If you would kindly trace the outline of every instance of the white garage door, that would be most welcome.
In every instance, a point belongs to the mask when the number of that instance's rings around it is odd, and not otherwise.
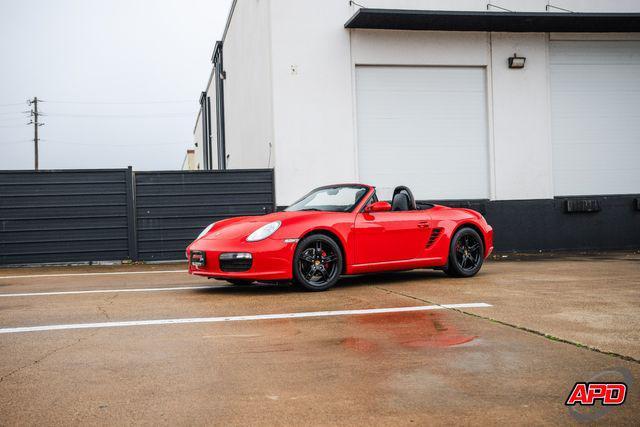
[[[587,195],[640,193],[640,42],[634,41],[616,42],[594,41],[558,41],[551,43],[550,57],[554,191],[556,195]]]
[[[358,168],[361,181],[377,186],[383,198],[388,199],[393,188],[398,185],[407,185],[412,189],[417,199],[480,199],[489,197],[489,187],[485,69],[477,67],[435,67],[357,66],[356,71],[358,153]]]

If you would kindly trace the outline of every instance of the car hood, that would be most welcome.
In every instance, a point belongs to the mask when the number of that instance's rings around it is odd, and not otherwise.
[[[290,224],[321,214],[326,214],[326,212],[308,211],[299,211],[297,212],[277,212],[265,215],[244,217],[221,221],[220,224],[216,224],[208,234],[201,239],[206,240],[232,240],[244,238],[262,226],[274,221],[282,221],[281,229]]]

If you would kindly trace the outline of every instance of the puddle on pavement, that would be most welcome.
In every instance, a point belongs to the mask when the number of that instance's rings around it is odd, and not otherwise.
[[[375,352],[391,345],[409,349],[432,348],[441,348],[459,345],[471,342],[477,337],[458,330],[454,325],[447,321],[446,314],[432,312],[416,311],[414,312],[402,312],[366,315],[360,316],[350,316],[345,319],[345,332],[351,334],[341,341],[341,345],[356,352],[369,353]],[[358,331],[352,335],[351,331]]]

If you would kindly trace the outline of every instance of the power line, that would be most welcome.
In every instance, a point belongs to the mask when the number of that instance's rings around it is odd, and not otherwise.
[[[19,120],[21,121],[22,119],[26,118],[30,118],[27,116],[25,117],[24,115],[21,117],[0,117],[0,122],[15,122]]]
[[[26,140],[10,141],[6,141],[0,140],[0,145],[9,145],[20,144],[24,144],[28,142],[29,142],[33,141],[28,139]]]
[[[187,141],[177,142],[164,142],[143,144],[135,142],[121,144],[103,143],[88,143],[65,141],[46,138],[40,138],[39,141],[51,144],[74,145],[97,147],[103,146],[112,147],[129,147],[166,146],[188,145],[191,143]],[[22,140],[6,141],[0,140],[0,145],[21,144],[34,141],[29,139]]]
[[[97,102],[89,101],[91,102],[77,101],[49,101],[48,99],[47,103],[62,104],[68,104],[91,105],[138,105],[161,104],[169,104],[188,103],[192,103],[197,104],[197,101],[193,100],[157,101],[153,101],[139,102],[135,101],[129,102],[125,101],[121,102]]]
[[[0,107],[15,106],[23,105],[23,106],[27,103],[24,101],[22,102],[16,103],[12,103],[0,104]]]
[[[133,142],[121,144],[105,143],[87,143],[71,141],[66,141],[51,139],[41,139],[48,143],[68,145],[93,146],[92,147],[108,146],[109,147],[135,147],[144,146],[142,147],[151,146],[188,145],[191,143],[189,141],[173,142],[162,142],[156,143],[142,144],[138,142]]]
[[[20,127],[24,127],[25,125],[25,124],[21,124],[17,125],[0,125],[0,128],[7,128]],[[26,123],[27,126],[28,125],[32,123]]]
[[[87,118],[95,118],[118,119],[145,119],[168,118],[172,118],[193,117],[193,113],[178,113],[156,114],[132,114],[128,115],[120,114],[87,114],[65,113],[49,113],[48,116],[55,117]]]

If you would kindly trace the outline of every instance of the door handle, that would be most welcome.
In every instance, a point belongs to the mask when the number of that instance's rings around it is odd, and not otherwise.
[[[418,228],[429,228],[429,223],[427,222],[419,222],[418,224]]]

